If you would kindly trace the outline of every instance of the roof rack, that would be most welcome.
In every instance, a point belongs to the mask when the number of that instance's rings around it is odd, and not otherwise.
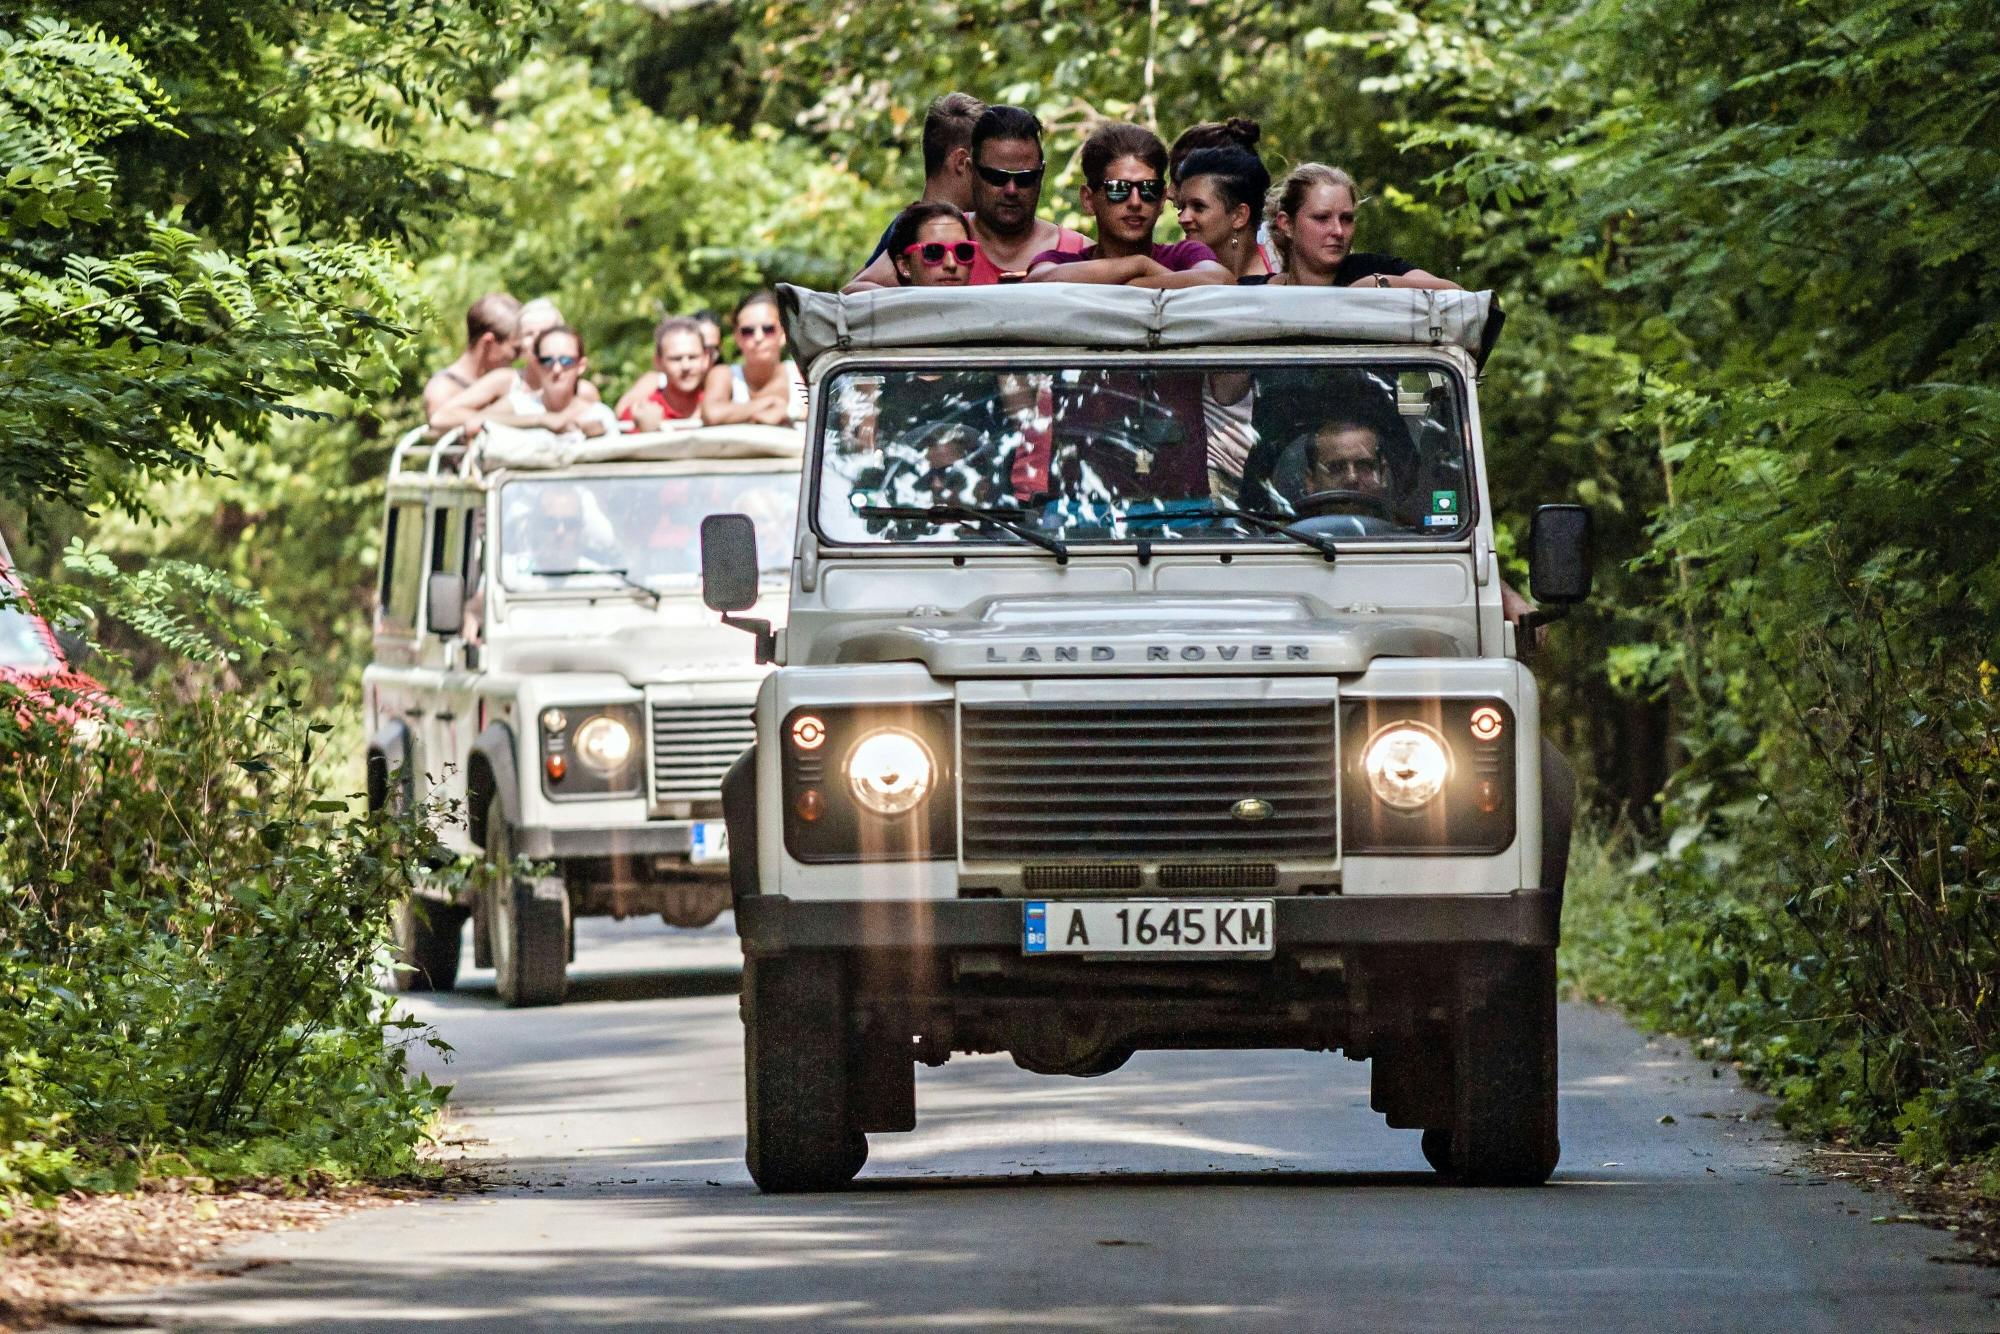
[[[665,432],[626,434],[579,440],[559,440],[544,433],[490,427],[481,438],[467,442],[456,428],[432,440],[424,428],[415,428],[399,439],[392,452],[388,481],[468,480],[497,467],[532,470],[567,467],[585,463],[711,459],[799,458],[803,452],[804,438],[798,427],[740,424]]]
[[[462,439],[461,432],[455,429],[433,439],[424,427],[414,428],[399,439],[392,452],[389,471],[389,481],[410,480],[419,475],[430,481],[446,475],[461,477],[469,475],[476,449]]]

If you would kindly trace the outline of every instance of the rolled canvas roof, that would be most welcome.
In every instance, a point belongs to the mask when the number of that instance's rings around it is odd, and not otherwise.
[[[1489,292],[1219,285],[1164,291],[1118,286],[1055,282],[952,288],[892,288],[844,296],[787,285],[778,288],[792,353],[803,371],[829,350],[996,344],[1104,348],[1180,347],[1234,343],[1374,343],[1461,347],[1483,364],[1504,318]]]
[[[799,458],[803,452],[803,434],[798,428],[753,424],[728,425],[664,432],[586,437],[580,434],[555,435],[545,430],[527,430],[493,424],[486,427],[477,446],[484,468],[555,469],[580,464],[616,461],[669,461],[695,459]]]

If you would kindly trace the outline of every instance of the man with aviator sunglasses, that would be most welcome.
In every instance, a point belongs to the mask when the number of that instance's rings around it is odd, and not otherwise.
[[[972,286],[1012,281],[1025,275],[1034,257],[1046,251],[1078,252],[1090,244],[1086,236],[1036,216],[1045,169],[1039,119],[1021,107],[989,106],[975,124],[970,148],[972,211],[966,219],[976,249],[967,278]],[[895,256],[885,252],[842,290],[851,293],[899,284]]]
[[[1080,200],[1096,219],[1098,242],[1079,254],[1052,250],[1035,256],[1029,276],[1031,281],[1058,281],[1132,285],[1153,288],[1176,288],[1233,282],[1233,277],[1204,243],[1189,240],[1163,245],[1151,239],[1165,202],[1166,146],[1153,132],[1136,124],[1113,122],[1099,127],[1085,142],[1080,156],[1085,178]]]

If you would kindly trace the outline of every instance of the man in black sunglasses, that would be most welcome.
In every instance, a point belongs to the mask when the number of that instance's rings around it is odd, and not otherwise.
[[[1203,242],[1189,240],[1162,245],[1151,239],[1165,203],[1167,148],[1155,133],[1137,124],[1113,122],[1099,127],[1086,141],[1080,157],[1085,179],[1081,192],[1082,205],[1096,217],[1098,243],[1079,254],[1053,250],[1035,256],[1029,277],[1034,281],[1086,282],[1170,288],[1229,283],[1235,279]]]
[[[1037,216],[1045,168],[1039,119],[1023,108],[1005,105],[988,107],[974,125],[970,147],[972,212],[967,219],[980,250],[971,267],[970,282],[975,285],[1014,280],[1024,276],[1035,256],[1045,251],[1076,252],[1088,246],[1088,237]],[[844,290],[851,292],[898,285],[892,260],[886,254],[862,271]]]

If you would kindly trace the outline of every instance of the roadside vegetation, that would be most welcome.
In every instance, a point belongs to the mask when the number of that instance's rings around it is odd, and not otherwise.
[[[1357,243],[1498,293],[1511,319],[1482,393],[1504,551],[1514,551],[1536,502],[1580,499],[1597,520],[1599,593],[1542,655],[1546,718],[1586,775],[1607,834],[1579,841],[1567,964],[1579,986],[1746,1063],[1805,1131],[1896,1144],[1918,1165],[2000,1163],[2000,680],[2000,58],[1984,6],[1869,0],[1805,6],[1587,3],[1558,11],[1501,0],[1222,0],[1156,9],[1105,0],[772,0],[663,8],[589,0],[554,14],[538,0],[246,0],[152,11],[109,0],[0,0],[0,497],[0,523],[49,606],[92,605],[114,657],[112,692],[131,713],[74,766],[55,738],[9,732],[0,818],[0,1035],[13,1059],[0,1079],[0,1183],[116,1185],[175,1160],[372,1173],[406,1161],[435,1093],[402,1080],[399,1042],[358,963],[378,946],[408,829],[350,815],[352,728],[386,458],[468,300],[491,287],[554,297],[590,339],[592,375],[615,387],[644,366],[651,321],[778,280],[833,281],[919,183],[914,131],[931,96],[953,87],[1034,107],[1051,127],[1049,206],[1074,197],[1074,150],[1093,117],[1136,117],[1166,131],[1237,113],[1262,121],[1266,160],[1340,163],[1372,194]],[[87,813],[58,863],[28,850],[57,826],[30,774]],[[129,582],[184,561],[174,595]],[[181,607],[169,623],[117,608]]]

